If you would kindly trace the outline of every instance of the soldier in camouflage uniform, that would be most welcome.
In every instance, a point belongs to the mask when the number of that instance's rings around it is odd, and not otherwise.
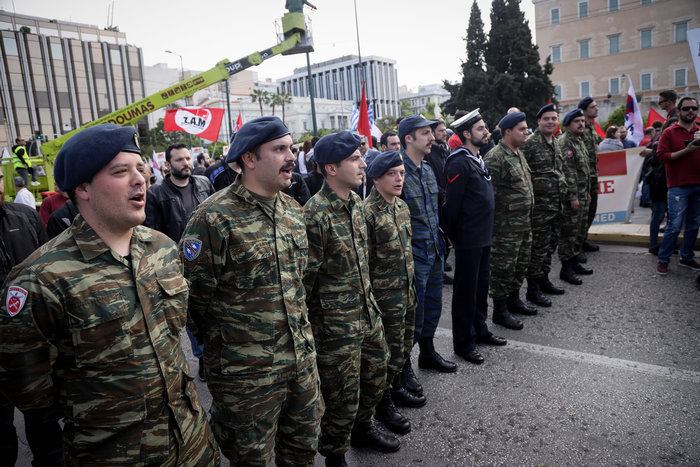
[[[566,183],[563,173],[563,157],[557,140],[553,135],[558,128],[559,118],[555,104],[548,104],[540,109],[537,115],[538,128],[528,138],[521,150],[527,161],[530,168],[534,195],[534,203],[532,222],[532,241],[531,256],[527,274],[528,287],[526,297],[531,302],[544,307],[551,307],[551,301],[542,293],[562,295],[565,291],[551,283],[548,276],[551,269],[551,257],[556,249],[561,225],[562,203],[566,194]]]
[[[373,159],[366,171],[366,176],[374,182],[373,188],[363,207],[368,231],[369,264],[374,296],[381,311],[386,340],[391,354],[387,370],[387,385],[381,401],[376,408],[375,417],[395,433],[404,434],[411,430],[410,422],[397,410],[394,404],[411,407],[420,407],[426,404],[425,396],[415,395],[403,387],[400,374],[413,345],[414,319],[416,303],[414,284],[414,266],[411,248],[411,234],[410,213],[404,201],[398,198],[402,190],[405,171],[399,151],[389,151],[380,154]]]
[[[578,107],[582,110],[586,123],[584,133],[582,137],[585,146],[587,150],[590,176],[590,201],[586,215],[587,227],[584,236],[584,240],[582,246],[582,251],[594,252],[599,250],[599,246],[592,243],[587,240],[588,231],[595,217],[597,209],[598,189],[598,166],[597,149],[602,139],[595,129],[593,121],[598,115],[598,104],[590,97],[586,97],[579,102]],[[585,263],[585,254],[581,254],[578,259]]]
[[[318,442],[317,434],[323,409],[320,393],[314,341],[306,307],[302,278],[307,260],[308,245],[302,211],[297,202],[280,191],[291,183],[294,156],[291,151],[292,139],[286,126],[276,117],[261,117],[247,122],[239,131],[227,155],[226,163],[236,161],[241,168],[241,175],[227,188],[218,192],[201,204],[186,227],[181,242],[186,277],[191,281],[189,308],[191,329],[204,345],[204,360],[209,389],[212,395],[212,427],[224,454],[234,465],[260,466],[269,465],[274,447],[276,465],[313,465]]]
[[[588,205],[590,198],[590,181],[588,153],[582,140],[585,126],[585,121],[581,109],[576,109],[568,112],[563,121],[566,131],[559,141],[564,158],[563,170],[567,188],[567,192],[564,205],[563,217],[559,241],[558,251],[562,266],[560,274],[561,279],[574,285],[579,285],[583,282],[575,274],[591,274],[592,272],[579,264],[576,257],[581,251],[581,247],[588,227],[587,220]]]
[[[163,234],[138,225],[145,220],[145,191],[144,168],[134,128],[105,123],[81,131],[64,143],[55,161],[55,181],[70,194],[80,212],[69,229],[40,248],[12,270],[3,287],[5,311],[0,318],[0,389],[23,411],[64,419],[64,449],[66,465],[219,465],[219,454],[180,345],[180,333],[185,324],[188,290],[175,244]]]
[[[515,330],[523,329],[523,323],[511,316],[508,312],[526,315],[536,315],[538,310],[523,303],[519,297],[519,291],[526,274],[530,259],[532,238],[531,229],[531,218],[534,201],[530,170],[525,158],[518,149],[524,144],[528,136],[527,125],[524,112],[515,112],[506,115],[498,124],[503,133],[502,140],[484,156],[485,165],[491,173],[495,202],[495,209],[491,263],[490,294],[494,302],[493,322]]]
[[[344,453],[348,450],[350,442],[356,447],[368,447],[387,452],[399,450],[399,442],[395,437],[381,433],[375,425],[372,416],[386,386],[386,369],[388,354],[380,312],[372,293],[368,260],[367,231],[360,197],[350,189],[360,185],[366,166],[359,153],[360,138],[347,130],[322,137],[314,148],[314,157],[325,179],[321,189],[304,206],[309,247],[309,259],[304,279],[310,318],[318,348],[318,364],[326,410],[321,423],[319,452],[326,457],[326,465],[345,465]]]

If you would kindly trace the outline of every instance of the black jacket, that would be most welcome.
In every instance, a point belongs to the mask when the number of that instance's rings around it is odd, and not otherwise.
[[[47,224],[46,229],[48,236],[52,239],[57,236],[69,227],[70,227],[74,219],[79,212],[70,199],[65,202],[65,204],[50,214]]]
[[[36,210],[22,204],[6,202],[4,207],[0,208],[0,284],[4,281],[11,268],[20,263],[35,250],[49,240],[42,221]]]
[[[146,199],[146,218],[144,225],[159,231],[165,234],[177,243],[181,236],[189,219],[185,215],[185,207],[178,189],[171,181],[169,174],[162,182],[152,186],[148,189]],[[190,182],[194,189],[194,195],[197,205],[201,204],[204,200],[214,193],[214,189],[208,179],[202,176],[190,175]]]

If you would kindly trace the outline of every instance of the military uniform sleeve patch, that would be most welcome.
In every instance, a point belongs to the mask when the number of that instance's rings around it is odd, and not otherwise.
[[[13,317],[19,313],[25,304],[28,293],[25,289],[15,286],[10,286],[7,293],[6,300],[6,306],[9,316]]]
[[[202,246],[202,242],[195,238],[190,237],[186,237],[183,241],[183,254],[187,260],[192,261],[196,259],[199,255],[201,251]]]
[[[573,156],[573,151],[571,150],[567,150],[565,153],[566,156],[570,158]]]

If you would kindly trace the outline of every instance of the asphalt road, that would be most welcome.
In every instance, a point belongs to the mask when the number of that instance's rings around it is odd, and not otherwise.
[[[668,277],[655,275],[656,258],[639,247],[603,245],[600,252],[589,254],[589,263],[596,274],[585,277],[583,286],[566,285],[566,295],[553,298],[554,305],[533,317],[523,317],[526,329],[516,332],[491,324],[492,331],[510,340],[506,347],[482,347],[486,363],[477,367],[455,356],[452,349],[450,309],[452,286],[444,288],[444,310],[435,344],[445,357],[459,362],[458,373],[446,375],[415,369],[429,401],[422,409],[402,409],[412,422],[412,432],[401,437],[402,449],[395,454],[382,454],[367,450],[351,449],[346,458],[353,466],[585,466],[696,466],[700,465],[700,293],[693,283],[698,273],[678,267],[677,257],[673,256]],[[21,458],[16,465],[30,466],[30,456],[20,427]],[[205,383],[197,382],[204,405],[208,407],[211,402]],[[190,351],[188,339],[182,339],[193,373],[197,364]],[[559,263],[554,264],[553,281],[558,282]],[[322,456],[317,456],[316,465],[324,465]]]

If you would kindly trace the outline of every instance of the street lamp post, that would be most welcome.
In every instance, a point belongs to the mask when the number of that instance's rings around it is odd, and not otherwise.
[[[181,74],[180,81],[184,81],[185,77],[184,70],[183,59],[182,55],[179,54],[170,50],[165,50],[166,53],[172,54],[178,56],[180,60],[181,68]],[[191,134],[188,133],[189,139],[190,152],[192,149],[192,139]],[[185,106],[189,105],[187,95],[185,98]]]

